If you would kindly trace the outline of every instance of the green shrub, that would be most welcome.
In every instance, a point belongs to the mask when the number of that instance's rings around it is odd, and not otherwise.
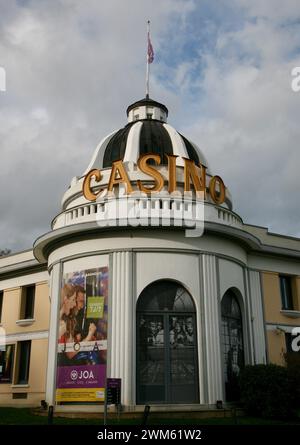
[[[291,381],[293,386],[296,405],[297,408],[300,409],[300,354],[298,353],[293,352],[289,352],[284,355],[284,356],[286,364],[287,370],[288,375]]]
[[[295,406],[295,397],[293,383],[288,374],[287,368],[271,364],[266,365],[262,365],[246,366],[241,372],[239,381],[241,394],[241,401],[247,414],[268,418],[282,418],[293,417]]]

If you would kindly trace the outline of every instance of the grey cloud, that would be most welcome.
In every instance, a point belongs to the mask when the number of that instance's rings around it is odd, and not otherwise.
[[[32,0],[28,1],[0,1],[0,65],[5,67],[7,72],[7,92],[0,95],[0,148],[1,152],[0,199],[0,246],[16,250],[30,247],[36,237],[49,230],[51,220],[60,210],[60,201],[73,176],[83,174],[97,144],[102,137],[126,123],[125,110],[128,104],[144,96],[145,60],[145,27],[148,17],[151,21],[155,54],[174,25],[174,17],[179,17],[180,27],[177,31],[178,46],[190,39],[192,31],[189,26],[189,19],[194,9],[200,7],[198,2],[166,0],[162,2],[151,2],[144,0],[118,1]],[[298,122],[300,94],[292,93],[290,86],[290,69],[298,62],[294,54],[296,35],[286,26],[280,27],[280,22],[295,18],[295,2],[285,2],[285,9],[275,10],[265,19],[266,10],[260,5],[273,2],[253,2],[251,8],[241,0],[235,2],[250,18],[257,17],[262,19],[245,21],[244,26],[235,31],[219,34],[215,50],[200,55],[205,61],[204,70],[196,81],[191,72],[197,68],[197,59],[174,66],[153,65],[151,83],[154,98],[166,103],[170,110],[170,124],[180,123],[179,129],[201,147],[214,170],[222,175],[233,194],[235,210],[247,221],[269,226],[272,230],[300,235],[298,225],[300,214],[297,198],[299,191],[297,172],[300,160],[297,147],[300,135]],[[191,106],[192,112],[181,106],[191,87],[197,87],[199,92]],[[167,70],[171,70],[177,89],[167,88],[163,78]],[[243,60],[239,58],[241,54],[248,55]]]

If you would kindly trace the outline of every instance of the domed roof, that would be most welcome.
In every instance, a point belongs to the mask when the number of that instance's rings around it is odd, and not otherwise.
[[[161,165],[167,165],[167,157],[164,155],[178,155],[177,165],[183,166],[183,158],[187,158],[193,160],[196,165],[202,164],[209,168],[208,164],[206,159],[198,147],[167,123],[168,110],[166,106],[149,98],[145,98],[130,105],[127,109],[128,123],[124,128],[114,132],[103,139],[96,149],[93,158],[86,171],[96,168],[99,169],[110,168],[113,162],[117,160],[130,161],[136,163],[139,157],[144,154],[151,153],[159,154],[161,157]]]

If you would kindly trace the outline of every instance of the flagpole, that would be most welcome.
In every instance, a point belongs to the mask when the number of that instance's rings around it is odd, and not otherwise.
[[[147,59],[146,76],[146,97],[148,100],[149,96],[149,79],[150,69],[149,58],[148,49],[147,51]],[[148,19],[147,26],[147,46],[148,44],[150,32],[150,22]]]

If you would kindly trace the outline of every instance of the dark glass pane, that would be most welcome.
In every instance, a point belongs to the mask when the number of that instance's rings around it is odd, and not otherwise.
[[[280,276],[280,287],[281,291],[282,309],[287,310],[293,310],[292,285],[291,287],[291,277],[285,276]]]
[[[222,312],[222,316],[233,317],[231,318],[241,319],[241,313],[239,305],[233,293],[229,291],[230,292],[226,292],[222,300],[221,310]]]
[[[24,318],[26,319],[33,318],[34,312],[35,289],[35,286],[29,286],[25,288],[25,305]]]
[[[28,383],[29,371],[30,361],[31,341],[24,341],[19,343],[19,368],[18,379],[17,383],[20,384],[26,384]]]
[[[194,328],[193,317],[187,316],[182,317],[170,316],[169,321],[170,330],[169,335],[171,358],[171,382],[175,384],[193,384],[194,382],[195,369],[194,354]]]
[[[165,375],[164,336],[164,331],[163,316],[159,316],[141,315],[138,320],[138,339],[137,348],[138,374],[137,378],[140,390],[139,393],[139,402],[142,403],[145,401],[159,401],[165,397]]]
[[[153,283],[144,290],[138,301],[137,330],[137,403],[147,403],[151,402],[162,403],[199,403],[198,381],[197,350],[195,314],[195,308],[191,297],[183,287],[172,281],[163,280]]]
[[[288,353],[292,353],[293,352],[292,347],[293,336],[289,333],[286,333],[285,336],[286,346],[286,350]]]
[[[230,401],[239,400],[238,377],[240,371],[244,366],[244,350],[243,341],[242,320],[240,308],[237,300],[233,292],[229,291],[223,296],[221,308],[222,314],[221,336],[222,340],[223,362],[224,375],[226,395],[226,400]]]
[[[13,364],[14,358],[14,345],[5,345],[7,346],[2,349],[0,349],[0,383],[11,383],[12,381]]]
[[[163,280],[151,284],[144,290],[138,301],[138,311],[162,311],[169,310],[167,311],[189,312],[194,311],[194,304],[188,292],[181,286],[174,282]]]
[[[0,291],[0,321],[1,323],[2,315],[3,299],[3,291]]]

